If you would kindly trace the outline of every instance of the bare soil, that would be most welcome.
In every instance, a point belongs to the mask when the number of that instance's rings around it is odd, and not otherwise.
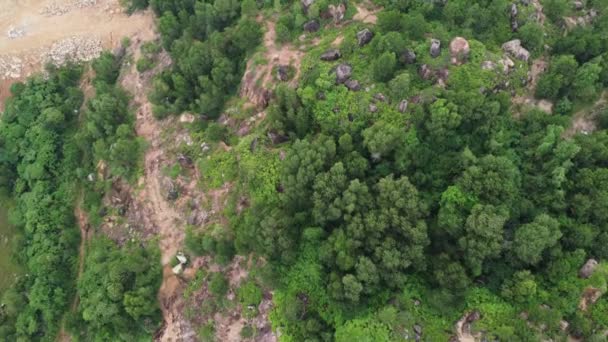
[[[546,100],[539,100],[534,97],[538,81],[541,75],[547,70],[548,64],[545,56],[543,56],[533,61],[528,74],[528,83],[524,95],[520,95],[512,97],[512,103],[519,107],[536,107],[550,115],[553,110],[553,103]],[[515,111],[515,116],[518,117],[521,115],[521,109]]]
[[[118,0],[104,0],[90,1],[84,6],[85,0],[0,0],[0,62],[2,61],[14,71],[12,73],[0,72],[0,111],[4,108],[3,102],[10,94],[10,86],[13,82],[22,80],[34,73],[41,71],[47,54],[54,44],[73,38],[98,40],[102,48],[113,49],[119,45],[123,37],[132,37],[137,36],[149,39],[154,25],[154,17],[151,11],[141,12],[128,16],[121,8]],[[66,12],[60,15],[54,15],[48,12],[48,8],[59,8]],[[19,29],[21,36],[9,38],[9,30]]]
[[[295,74],[290,84],[295,85],[299,77],[302,58],[304,57],[304,52],[296,48],[291,44],[287,44],[277,45],[276,38],[275,22],[272,20],[266,20],[266,30],[263,40],[265,51],[262,56],[266,62],[261,64],[255,64],[255,57],[248,61],[246,70],[241,83],[241,87],[240,96],[248,99],[250,103],[259,108],[267,105],[269,93],[272,89],[275,79],[273,72],[279,65],[292,66],[295,70]],[[260,17],[258,21],[264,20]]]
[[[376,24],[377,20],[376,10],[372,10],[370,9],[372,5],[368,2],[364,2],[363,4],[356,4],[357,12],[358,13],[354,15],[353,19],[359,21],[370,24]]]

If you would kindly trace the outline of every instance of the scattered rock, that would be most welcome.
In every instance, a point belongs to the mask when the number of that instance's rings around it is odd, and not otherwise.
[[[601,297],[604,291],[600,289],[593,287],[587,287],[584,291],[581,300],[579,304],[579,309],[583,311],[587,310],[589,306],[595,304]]]
[[[515,65],[515,64],[509,57],[506,56],[500,60],[499,61],[499,65],[500,63],[503,67],[503,71],[504,73],[508,73]]]
[[[369,104],[369,111],[372,113],[376,113],[378,111],[378,107],[374,104],[373,103]]]
[[[356,80],[349,79],[345,81],[344,84],[349,90],[354,91],[359,91],[361,88],[360,83]]]
[[[416,61],[417,57],[414,51],[410,49],[407,49],[401,53],[400,57],[400,61],[405,64],[414,64]]]
[[[482,62],[481,67],[484,70],[495,70],[497,66],[496,62],[490,61],[489,60],[487,61]]]
[[[516,4],[514,2],[511,6],[510,10],[511,18],[513,18],[517,17],[518,13],[518,9]]]
[[[341,59],[341,54],[339,50],[337,49],[332,49],[328,50],[321,55],[320,59],[324,61],[334,61],[339,59],[340,57]]]
[[[190,113],[184,113],[182,114],[181,114],[179,119],[180,123],[193,123],[195,120],[196,119],[194,115]]]
[[[418,73],[421,78],[425,80],[430,80],[433,76],[433,71],[427,64],[423,64],[420,68]]]
[[[436,72],[437,80],[437,81],[440,86],[445,86],[447,82],[449,75],[449,69],[447,68],[442,68]]]
[[[387,99],[385,95],[381,93],[376,93],[373,98],[377,101],[380,102],[387,102]]]
[[[9,39],[15,39],[20,37],[25,36],[26,32],[24,28],[10,27],[8,31],[7,30],[7,35]]]
[[[279,65],[277,69],[277,78],[281,81],[286,82],[284,81],[288,81],[289,77],[289,66],[285,65]]]
[[[334,23],[338,24],[338,23],[342,21],[346,12],[346,6],[344,3],[340,3],[340,4],[336,6],[332,5],[329,5],[328,9],[331,16],[333,17]]]
[[[186,264],[188,261],[187,257],[181,252],[180,252],[178,253],[177,253],[176,257],[180,263],[181,264]]]
[[[478,310],[474,310],[474,311],[467,315],[466,320],[464,320],[468,323],[472,323],[480,319],[481,317],[481,315],[479,311]]]
[[[372,39],[374,35],[373,34],[369,29],[362,29],[364,30],[358,32],[357,35],[358,44],[359,46],[363,46],[369,43]]]
[[[194,164],[191,158],[190,157],[183,154],[179,154],[177,158],[178,161],[180,165],[184,168],[189,168],[193,167]]]
[[[439,56],[441,52],[441,43],[440,41],[436,39],[432,39],[431,42],[430,50],[430,54],[432,58],[435,58]]]
[[[583,9],[584,7],[584,3],[582,1],[578,0],[576,2],[575,0],[573,4],[575,9],[575,10],[579,10],[579,11]]]
[[[405,100],[405,99],[399,102],[398,108],[399,112],[404,113],[406,112],[409,104],[408,100]]]
[[[0,56],[0,79],[13,79],[20,78],[22,74],[23,68],[23,62],[20,58],[13,56]]]
[[[170,179],[165,177],[162,183],[163,188],[163,192],[165,193],[164,197],[168,200],[171,201],[175,200],[178,198],[179,194],[177,187],[174,182]]]
[[[301,0],[301,3],[304,13],[307,14],[310,6],[314,3],[315,0]]]
[[[256,150],[258,143],[258,139],[259,138],[255,137],[250,144],[250,151],[253,152]]]
[[[422,326],[418,324],[414,324],[413,329],[416,335],[420,336],[421,334],[422,336]]]
[[[467,61],[470,53],[470,49],[469,42],[465,39],[461,37],[456,37],[451,41],[450,46],[450,51],[452,64],[461,64]]]
[[[304,31],[309,32],[316,32],[320,29],[320,25],[318,21],[316,20],[313,20],[306,22],[303,27]]]
[[[276,145],[284,142],[288,141],[288,137],[284,135],[273,132],[268,132],[267,137],[271,140],[272,144]]]
[[[96,38],[82,37],[71,37],[55,42],[48,51],[44,54],[43,59],[45,62],[55,64],[53,65],[61,66],[69,62],[90,61],[100,56],[102,51],[101,40]]]
[[[172,272],[177,275],[181,274],[183,271],[183,266],[180,262],[180,264],[178,264],[172,268]]]
[[[336,71],[336,82],[337,84],[341,84],[345,82],[351,77],[352,73],[352,68],[350,65],[346,64],[341,64],[339,65],[338,65],[335,71]]]
[[[579,271],[579,277],[586,279],[590,277],[595,271],[598,265],[598,261],[594,259],[590,259],[586,261],[586,262]]]
[[[502,47],[505,52],[516,58],[527,62],[529,59],[530,55],[529,51],[522,47],[521,45],[521,41],[519,39],[515,39],[510,41],[503,44]]]

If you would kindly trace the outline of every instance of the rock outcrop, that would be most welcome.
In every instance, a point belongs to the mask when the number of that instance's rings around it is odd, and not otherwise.
[[[358,32],[357,35],[357,37],[358,45],[361,46],[367,45],[372,39],[373,37],[373,33],[368,29],[362,29],[364,30]]]
[[[410,49],[407,49],[401,53],[400,56],[400,61],[405,64],[413,64],[416,62],[417,58],[417,57],[414,51]]]
[[[438,57],[441,53],[441,42],[437,39],[433,39],[431,40],[430,53],[431,57],[434,58]]]
[[[450,51],[452,65],[453,64],[459,65],[467,61],[470,53],[470,46],[468,41],[464,38],[460,37],[456,37],[451,41],[450,46]]]
[[[320,29],[320,25],[318,21],[316,20],[312,20],[307,22],[306,22],[303,27],[304,31],[311,33],[314,32],[318,31]]]
[[[344,84],[349,90],[354,91],[359,91],[361,88],[360,83],[356,80],[349,79],[345,81]]]
[[[341,64],[339,65],[338,65],[335,71],[336,73],[336,83],[338,84],[342,84],[348,80],[351,77],[352,73],[352,68],[350,65],[346,64]]]
[[[323,53],[320,57],[321,60],[326,61],[334,61],[339,59],[340,57],[341,59],[341,52],[337,49],[330,49]]]
[[[579,277],[586,279],[590,277],[595,271],[598,265],[598,261],[594,259],[590,259],[586,261],[586,262],[579,271]]]
[[[503,51],[504,51],[513,57],[527,62],[530,57],[530,52],[521,45],[521,41],[519,39],[515,39],[510,41],[503,44],[502,47]]]

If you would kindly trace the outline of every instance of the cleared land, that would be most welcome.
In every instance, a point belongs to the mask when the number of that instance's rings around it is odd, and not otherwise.
[[[43,64],[50,59],[55,61],[68,59],[87,60],[97,57],[102,49],[111,49],[119,45],[123,37],[139,39],[148,39],[154,35],[154,16],[149,12],[142,12],[128,16],[121,8],[118,0],[0,0],[0,108],[3,108],[3,101],[9,94],[10,84],[41,70]]]

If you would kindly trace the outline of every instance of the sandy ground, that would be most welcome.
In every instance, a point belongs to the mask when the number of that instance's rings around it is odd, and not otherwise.
[[[130,37],[139,36],[143,39],[151,39],[150,33],[154,27],[154,15],[149,11],[139,13],[129,16],[122,11],[118,0],[0,0],[0,60],[8,61],[19,71],[9,76],[0,73],[0,112],[4,107],[3,102],[9,94],[10,84],[23,79],[32,74],[40,71],[44,63],[44,56],[49,50],[53,44],[74,37],[98,40],[104,49],[112,49],[119,45],[123,37]],[[19,36],[11,38],[8,32],[12,30],[16,30],[20,32]],[[48,11],[49,8],[58,9],[65,13],[59,15]]]
[[[70,36],[88,36],[92,35],[100,38],[104,47],[109,48],[119,43],[122,37],[130,36],[138,32],[143,28],[152,27],[153,23],[153,17],[144,12],[128,16],[123,13],[117,0],[97,0],[95,5],[80,8],[71,4],[75,1],[65,0],[0,0],[0,54],[11,54],[16,55],[49,45],[53,42]],[[47,15],[43,14],[45,7],[54,5],[64,7],[70,11],[62,15]],[[12,28],[24,30],[24,35],[13,39],[9,38],[7,32]]]

